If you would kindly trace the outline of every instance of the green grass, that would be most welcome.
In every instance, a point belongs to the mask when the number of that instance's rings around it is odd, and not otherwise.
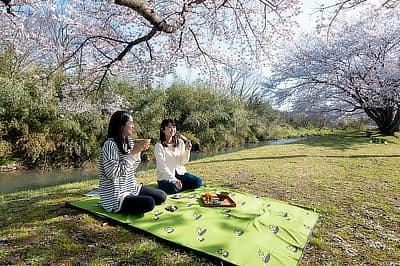
[[[400,265],[400,141],[398,137],[372,136],[385,139],[388,144],[370,143],[363,133],[344,133],[335,135],[309,138],[296,143],[266,146],[193,161],[187,165],[189,171],[202,177],[205,183],[239,190],[315,208],[320,211],[320,216],[300,265]],[[218,261],[167,243],[148,235],[104,222],[80,211],[65,207],[65,202],[82,199],[82,194],[97,186],[97,181],[93,180],[30,191],[0,195],[0,264],[30,265],[163,265],[221,265]],[[155,182],[154,169],[138,173],[139,182]]]

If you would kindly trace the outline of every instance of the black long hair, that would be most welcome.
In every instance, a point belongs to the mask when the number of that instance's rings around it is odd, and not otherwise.
[[[163,119],[160,126],[160,140],[161,144],[165,147],[168,147],[168,144],[165,135],[164,131],[165,127],[171,124],[174,126],[176,126],[176,124],[174,120],[170,119]],[[172,141],[174,146],[175,147],[179,146],[179,143],[177,135],[176,134],[172,137]]]
[[[130,112],[125,110],[121,110],[113,113],[111,117],[109,122],[107,138],[103,142],[101,146],[103,146],[106,140],[111,138],[116,142],[118,148],[121,153],[126,154],[129,152],[127,150],[131,149],[128,138],[123,138],[122,133],[122,128],[127,122],[131,116]],[[127,149],[126,151],[123,147],[123,143],[127,144]]]

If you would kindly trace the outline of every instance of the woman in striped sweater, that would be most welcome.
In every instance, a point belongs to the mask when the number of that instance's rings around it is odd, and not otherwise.
[[[115,212],[138,214],[151,211],[156,204],[162,204],[166,199],[166,193],[158,189],[146,187],[136,182],[135,171],[139,164],[141,151],[149,149],[149,144],[144,140],[138,142],[134,142],[131,137],[134,126],[131,114],[127,111],[116,111],[111,117],[108,128],[108,134],[107,139],[103,142],[101,153],[99,159],[99,190],[101,199],[100,202],[102,207],[108,212]]]

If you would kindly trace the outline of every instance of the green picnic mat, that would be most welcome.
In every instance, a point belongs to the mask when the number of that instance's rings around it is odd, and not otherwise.
[[[301,258],[311,232],[318,219],[318,213],[310,209],[289,204],[281,201],[217,187],[204,186],[195,190],[183,192],[178,194],[182,198],[175,198],[177,195],[169,195],[165,204],[156,207],[153,211],[140,215],[113,214],[105,212],[99,205],[99,196],[90,197],[80,201],[68,203],[73,206],[110,220],[143,230],[163,239],[218,258],[224,261],[239,265],[292,265],[297,265]],[[210,192],[214,195],[220,192],[228,192],[231,199],[236,203],[236,207],[204,207],[200,197],[206,192]],[[178,207],[174,213],[165,209],[169,204]]]

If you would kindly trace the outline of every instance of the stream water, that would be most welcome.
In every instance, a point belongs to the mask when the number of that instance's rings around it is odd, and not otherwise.
[[[13,172],[0,172],[0,194],[9,193],[19,191],[39,188],[49,186],[93,179],[97,178],[97,169],[88,170],[76,169],[71,170],[55,170],[43,172],[44,171],[24,170]],[[236,148],[228,148],[224,150],[216,152],[201,153],[195,152],[191,152],[191,161],[197,160],[203,158],[242,150],[252,148],[268,145],[272,145],[290,143],[297,141],[300,138],[288,138],[278,140],[255,143],[256,144],[246,144]],[[141,163],[138,171],[155,168],[155,161],[149,161],[151,162]]]

